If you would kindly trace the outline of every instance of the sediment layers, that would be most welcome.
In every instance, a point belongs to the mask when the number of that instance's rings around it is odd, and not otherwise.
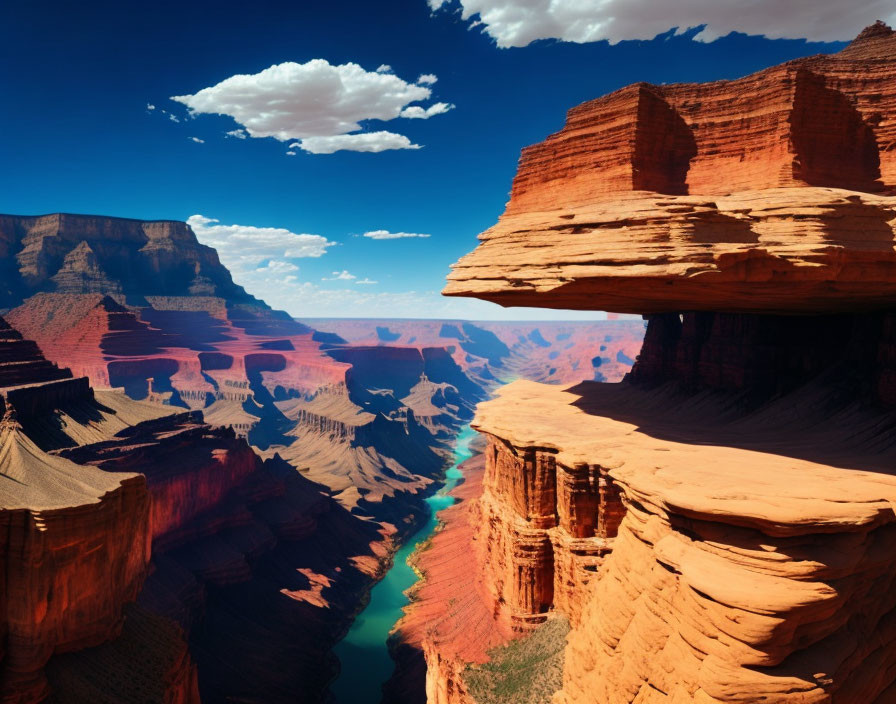
[[[2,650],[0,654],[0,702],[27,702],[51,697],[58,702],[145,700],[188,703],[251,696],[273,702],[318,701],[333,671],[328,648],[341,632],[365,589],[378,574],[388,551],[389,535],[376,524],[351,515],[324,491],[276,456],[264,461],[230,429],[209,427],[198,413],[134,400],[114,391],[94,392],[87,381],[46,361],[36,346],[3,323],[0,350],[16,386],[0,389],[0,462],[3,484],[0,494]]]
[[[337,335],[342,344],[440,348],[446,350],[465,376],[487,389],[503,378],[524,378],[552,383],[569,383],[589,379],[619,380],[629,370],[643,338],[643,326],[639,320],[598,320],[590,323],[538,322],[485,322],[408,320],[317,319],[304,321],[320,330]]]
[[[0,665],[0,700],[7,702],[40,701],[50,692],[41,668],[54,653],[62,653],[89,647],[117,637],[122,629],[124,604],[135,599],[145,577],[150,551],[149,501],[145,478],[135,473],[108,473],[45,454],[24,434],[10,406],[0,424],[0,458],[2,489],[0,512],[0,562],[3,573],[0,601],[0,627],[3,637]]]
[[[896,292],[893,245],[896,214],[893,138],[894,97],[891,77],[896,74],[896,33],[882,25],[861,36],[840,54],[798,60],[735,81],[665,86],[639,84],[571,109],[564,130],[523,152],[511,199],[499,223],[481,235],[481,245],[455,265],[444,293],[479,297],[502,304],[647,313],[699,310],[770,313],[851,311],[887,308]]]
[[[646,340],[630,375],[620,384],[586,382],[561,388],[516,381],[478,408],[473,426],[488,435],[491,476],[482,495],[495,552],[479,569],[490,585],[498,620],[506,610],[519,625],[556,611],[571,618],[562,686],[551,698],[555,704],[671,702],[881,703],[896,698],[896,600],[890,597],[896,574],[894,355],[894,195],[892,138],[896,33],[878,22],[839,54],[796,61],[736,81],[659,87],[639,84],[571,110],[565,130],[524,151],[508,211],[449,277],[448,295],[471,295],[506,304],[648,313]],[[568,569],[558,540],[546,541],[539,533],[606,542],[607,552],[580,571]],[[452,683],[448,702],[472,702],[460,661],[444,668],[434,653],[435,676]]]
[[[52,655],[85,648],[117,637],[122,628],[124,604],[135,599],[145,576],[150,553],[150,504],[145,478],[138,473],[123,471],[108,473],[46,453],[40,445],[42,436],[29,431],[61,405],[93,402],[89,384],[46,360],[34,342],[27,340],[0,318],[0,490],[0,583],[0,632],[3,638],[0,653],[0,699],[11,702],[40,700],[50,692],[42,668]]]
[[[349,509],[361,504],[368,514],[409,530],[415,521],[404,518],[421,512],[423,493],[444,468],[448,443],[459,425],[472,417],[472,405],[485,391],[468,377],[442,347],[373,347],[321,344],[311,329],[261,305],[205,296],[145,296],[142,305],[130,306],[122,295],[42,293],[31,298],[10,313],[9,318],[38,339],[50,358],[71,364],[76,373],[88,375],[96,386],[122,388],[130,398],[161,402],[184,409],[201,410],[207,422],[232,428],[268,457],[278,454],[312,479],[329,487]]]

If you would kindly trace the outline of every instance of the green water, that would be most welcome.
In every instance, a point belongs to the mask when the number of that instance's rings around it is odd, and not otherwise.
[[[409,603],[404,592],[417,581],[417,575],[407,563],[408,558],[422,542],[429,538],[438,525],[437,512],[453,504],[455,499],[447,495],[463,476],[457,465],[472,456],[469,446],[476,433],[468,426],[464,426],[456,438],[454,465],[447,471],[445,486],[426,500],[430,510],[429,519],[395,555],[393,566],[372,590],[369,605],[357,616],[347,636],[333,648],[341,663],[341,674],[330,687],[339,704],[378,704],[382,696],[381,687],[392,674],[394,666],[387,647],[387,638],[392,628],[402,615],[402,608]]]

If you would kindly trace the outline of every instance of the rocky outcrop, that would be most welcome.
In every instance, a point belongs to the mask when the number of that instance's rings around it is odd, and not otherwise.
[[[893,296],[896,260],[893,253],[895,197],[841,190],[803,187],[741,192],[709,199],[696,195],[670,197],[653,194],[637,194],[606,202],[593,202],[565,211],[510,213],[484,235],[480,247],[457,264],[444,293],[451,295],[473,295],[505,305],[541,305],[558,308],[598,307],[621,312],[653,313],[692,310],[780,313],[799,311],[809,313],[887,308]],[[586,244],[593,237],[601,242],[600,254]]]
[[[144,476],[129,471],[108,473],[46,453],[25,430],[60,404],[93,400],[89,386],[44,359],[39,349],[0,318],[0,474],[0,630],[0,701],[17,702],[41,700],[50,692],[42,669],[52,655],[89,647],[117,637],[122,629],[124,604],[135,599],[145,576],[150,553],[150,503]]]
[[[856,320],[855,335],[842,339],[833,321],[823,318],[784,320],[830,349],[825,363],[791,368],[789,389],[767,383],[783,376],[773,365],[747,387],[720,387],[715,375],[696,381],[691,374],[616,384],[587,383],[565,388],[518,381],[502,389],[496,399],[480,405],[473,425],[490,436],[485,490],[476,503],[478,533],[472,543],[487,556],[476,564],[489,591],[496,625],[508,619],[518,633],[553,612],[567,615],[572,623],[561,702],[665,701],[668,696],[688,701],[888,701],[892,639],[887,626],[895,605],[876,596],[895,575],[888,537],[893,527],[893,414],[881,414],[874,381],[883,369],[854,364],[858,344],[873,359],[890,346],[887,337],[868,336],[869,320]],[[465,658],[433,639],[425,640],[431,686],[455,693],[441,701],[465,702]],[[696,355],[705,359],[716,344],[709,337]],[[587,490],[591,471],[602,479],[598,492]],[[431,615],[430,628],[442,621]]]
[[[506,613],[515,630],[526,631],[543,620],[554,607],[575,618],[580,610],[584,591],[581,587],[586,584],[611,548],[621,516],[621,505],[616,491],[600,466],[588,463],[571,467],[557,464],[554,451],[545,444],[531,445],[502,433],[503,437],[496,436],[479,414],[474,426],[488,437],[483,497],[478,500],[480,539],[486,552],[485,578],[492,591],[496,610]]]
[[[648,313],[699,310],[776,313],[850,311],[887,308],[894,293],[894,240],[896,163],[892,147],[894,96],[891,77],[896,73],[896,34],[880,27],[834,56],[802,59],[734,81],[664,86],[640,84],[571,109],[564,130],[524,152],[508,208],[497,225],[481,235],[482,244],[454,266],[445,294],[472,295],[504,304]]]
[[[663,702],[881,703],[896,697],[896,602],[887,596],[896,577],[894,445],[893,249],[896,206],[892,140],[896,33],[878,23],[838,55],[800,60],[735,81],[696,85],[633,86],[571,110],[564,131],[524,151],[508,211],[452,273],[446,294],[473,295],[506,304],[642,312],[650,317],[644,344],[632,371],[621,384],[587,382],[562,388],[517,380],[478,408],[473,425],[490,438],[484,491],[488,542],[496,548],[478,568],[491,590],[497,622],[507,614],[518,630],[554,612],[568,617],[572,627],[565,650],[563,684],[551,699],[556,704]],[[463,656],[444,657],[434,638],[425,652],[446,703],[474,700]],[[600,543],[602,553],[584,556],[580,548]]]
[[[0,680],[0,700],[7,702],[39,701],[50,691],[41,670],[51,655],[85,648],[117,637],[122,629],[124,604],[135,599],[146,573],[150,547],[149,501],[144,477],[133,473],[108,473],[45,454],[24,434],[10,407],[0,424],[0,459],[3,501],[0,507],[0,562],[3,572],[0,606],[0,630],[3,640]]]

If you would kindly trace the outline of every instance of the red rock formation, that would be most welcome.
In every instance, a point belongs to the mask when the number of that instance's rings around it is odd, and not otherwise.
[[[278,319],[279,314],[257,305],[242,311],[217,298],[151,297],[149,307],[129,309],[110,296],[38,294],[8,314],[11,322],[38,341],[48,358],[69,364],[76,373],[87,375],[100,388],[125,387],[133,398],[153,397],[196,409],[207,409],[208,415],[245,433],[257,422],[240,408],[249,397],[249,377],[254,374],[268,393],[276,394],[278,387],[296,393],[312,393],[322,385],[342,382],[346,368],[320,352],[320,345],[311,339],[312,331],[301,325]]]
[[[25,340],[0,318],[0,411],[4,413],[0,426],[0,560],[0,630],[3,645],[0,656],[0,700],[12,702],[40,700],[49,692],[42,668],[51,655],[91,646],[116,637],[122,629],[124,603],[135,600],[146,572],[150,547],[149,499],[144,476],[130,472],[105,473],[46,453],[25,433],[16,415],[19,410],[29,419],[60,401],[69,401],[90,390],[72,378],[70,373],[46,361],[35,344]]]
[[[379,526],[353,516],[277,457],[264,462],[232,430],[207,426],[198,412],[174,413],[172,408],[134,401],[116,392],[99,391],[46,361],[36,347],[0,320],[0,356],[5,377],[17,385],[0,389],[0,410],[6,414],[0,428],[0,567],[0,643],[0,701],[30,702],[48,695],[58,702],[131,702],[139,698],[187,704],[199,701],[199,688],[212,699],[252,695],[271,702],[318,700],[333,672],[327,653],[385,559],[389,543]],[[108,300],[102,307],[105,313],[122,315]],[[246,659],[248,650],[259,654],[259,659]],[[130,323],[115,329],[135,330]]]
[[[894,444],[894,258],[893,138],[896,33],[876,24],[838,55],[796,61],[735,81],[699,85],[635,86],[572,109],[565,130],[524,152],[508,211],[452,273],[446,293],[518,304],[652,313],[639,359],[623,383],[555,387],[516,381],[478,408],[473,426],[490,436],[489,465],[483,498],[492,554],[479,566],[498,614],[524,625],[552,610],[568,615],[572,625],[557,704],[648,702],[844,702],[884,704],[896,697],[896,600],[888,596],[896,578]],[[426,653],[441,701],[470,703],[461,655],[445,665],[435,640]],[[581,546],[603,551],[582,565]]]
[[[5,644],[0,681],[3,702],[40,700],[48,691],[40,669],[52,654],[84,648],[116,637],[121,630],[123,603],[134,600],[141,585],[149,556],[149,505],[144,478],[132,473],[108,474],[97,470],[89,471],[70,462],[44,454],[22,432],[10,410],[0,425],[0,463],[3,467],[3,504],[0,513],[3,552],[0,561],[3,567],[2,630]]]
[[[892,77],[896,72],[896,34],[880,26],[860,37],[840,54],[798,60],[734,81],[666,86],[639,84],[572,109],[563,131],[524,151],[510,202],[499,223],[481,236],[482,244],[454,266],[445,294],[473,295],[505,305],[533,305],[643,313],[707,310],[774,313],[847,311],[888,308],[896,287],[896,259],[892,248],[896,199],[886,194],[896,188],[896,151],[892,150],[895,100]]]

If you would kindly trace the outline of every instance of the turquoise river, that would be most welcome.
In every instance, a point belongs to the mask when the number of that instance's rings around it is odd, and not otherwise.
[[[464,426],[457,436],[452,467],[447,471],[445,484],[437,493],[427,499],[430,511],[428,520],[395,555],[393,566],[372,589],[368,605],[358,616],[344,639],[337,644],[334,650],[341,663],[341,672],[330,688],[339,704],[379,704],[382,695],[381,687],[392,674],[394,666],[387,647],[387,639],[392,628],[401,617],[408,600],[404,593],[417,581],[417,575],[408,564],[408,559],[420,544],[431,536],[438,526],[437,512],[455,503],[448,494],[463,476],[458,466],[471,456],[470,443],[477,433],[468,426]]]

